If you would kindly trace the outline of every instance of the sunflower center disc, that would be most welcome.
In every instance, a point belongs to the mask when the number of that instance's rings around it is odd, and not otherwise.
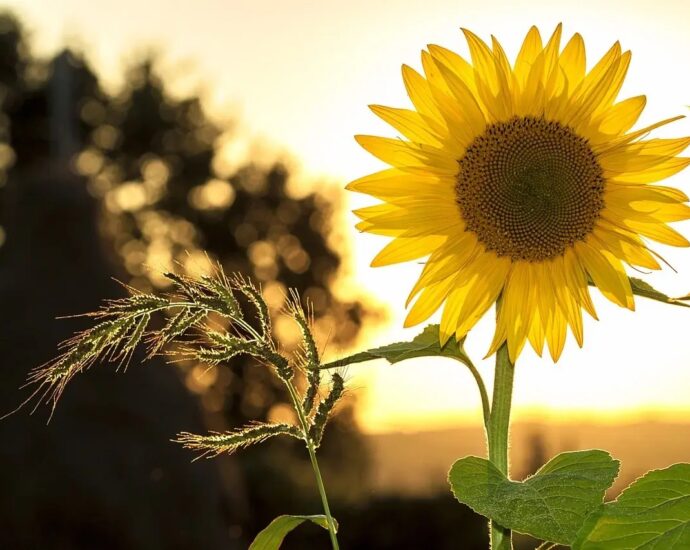
[[[567,247],[584,238],[591,232],[603,206],[604,180],[602,170],[587,141],[574,133],[571,129],[556,122],[534,117],[516,117],[506,121],[493,124],[467,148],[464,157],[460,160],[456,186],[456,199],[468,230],[475,232],[487,249],[516,260],[538,262],[563,254]]]

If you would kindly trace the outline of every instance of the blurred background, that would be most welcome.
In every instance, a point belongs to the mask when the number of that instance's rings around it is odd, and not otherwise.
[[[114,278],[143,290],[164,289],[163,269],[205,274],[212,260],[260,280],[275,315],[281,310],[286,289],[295,287],[315,305],[316,334],[329,357],[414,336],[420,329],[401,329],[405,297],[420,269],[419,264],[373,270],[367,266],[385,240],[354,233],[351,209],[371,202],[342,192],[346,181],[380,168],[351,140],[354,133],[392,134],[366,108],[366,104],[408,105],[398,70],[402,62],[418,66],[418,52],[430,40],[463,52],[457,27],[468,26],[485,38],[494,32],[513,56],[531,23],[547,34],[562,20],[567,34],[581,31],[589,48],[589,66],[618,38],[635,56],[623,96],[647,93],[649,106],[641,124],[687,111],[690,75],[683,69],[690,39],[681,22],[690,20],[690,6],[682,1],[578,2],[577,12],[565,2],[356,1],[345,3],[220,0],[176,1],[0,0],[0,414],[14,409],[27,394],[20,389],[29,370],[55,356],[57,343],[85,326],[82,319],[55,319],[96,309],[102,299],[124,294]],[[292,413],[281,386],[268,371],[239,362],[220,369],[155,360],[141,367],[136,357],[125,375],[103,365],[74,380],[47,426],[48,410],[22,411],[0,422],[0,548],[105,549],[246,548],[254,535],[280,513],[319,513],[320,506],[306,452],[297,442],[278,439],[234,455],[191,463],[191,454],[169,441],[180,431],[222,430],[265,418],[290,421]],[[487,548],[486,524],[448,495],[445,474],[456,457],[485,454],[479,400],[470,375],[450,360],[358,365],[348,371],[350,393],[326,433],[320,456],[344,548]],[[585,349],[570,341],[558,366],[526,353],[517,369],[511,475],[520,480],[563,449],[606,448],[624,464],[611,496],[647,469],[690,460],[690,353],[686,348],[688,311],[639,300],[635,315],[597,300],[601,322],[587,322]],[[690,292],[690,254],[666,248],[661,253],[676,268],[646,279],[673,296]],[[492,360],[482,360],[492,333],[489,315],[468,338],[467,348],[490,385]],[[328,538],[318,527],[303,526],[288,537],[285,548],[326,548]],[[293,326],[277,319],[276,332],[287,348],[298,343]],[[688,135],[690,127],[684,120],[664,135]],[[690,191],[686,175],[668,183]],[[534,541],[518,539],[519,548],[534,548]]]

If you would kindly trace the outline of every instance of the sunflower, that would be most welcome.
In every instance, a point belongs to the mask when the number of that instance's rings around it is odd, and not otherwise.
[[[644,95],[617,101],[632,56],[616,42],[594,67],[587,73],[583,38],[576,33],[561,50],[561,25],[544,46],[538,28],[531,27],[512,66],[499,42],[493,36],[491,48],[470,31],[464,30],[472,62],[443,47],[431,45],[422,54],[423,75],[404,65],[401,73],[414,110],[371,105],[372,111],[404,136],[398,139],[370,136],[355,137],[363,148],[392,167],[350,182],[348,189],[373,196],[384,202],[354,211],[361,220],[357,229],[393,238],[371,262],[375,267],[428,257],[406,304],[416,299],[407,316],[405,326],[420,324],[443,305],[440,328],[441,342],[463,337],[498,300],[496,328],[489,355],[506,342],[512,362],[517,359],[527,340],[541,357],[546,342],[554,362],[561,356],[569,326],[580,347],[583,342],[582,309],[597,319],[588,286],[593,284],[609,300],[633,311],[633,293],[624,265],[660,270],[659,256],[649,248],[649,240],[673,246],[689,246],[689,242],[666,223],[690,218],[687,195],[679,190],[655,184],[688,166],[690,159],[678,156],[690,143],[690,138],[648,139],[649,131],[684,117],[674,117],[631,132],[647,101]]]

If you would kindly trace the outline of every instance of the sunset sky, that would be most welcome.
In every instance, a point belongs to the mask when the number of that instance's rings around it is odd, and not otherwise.
[[[382,164],[359,148],[351,136],[358,133],[396,136],[366,108],[371,102],[394,106],[409,106],[399,72],[402,62],[419,68],[419,51],[432,42],[466,53],[458,28],[467,27],[486,39],[494,33],[513,57],[530,24],[538,25],[543,34],[550,34],[557,23],[564,22],[564,36],[580,32],[586,41],[589,67],[618,39],[634,56],[622,97],[646,94],[649,102],[639,124],[690,112],[689,32],[690,3],[685,0],[546,1],[354,0],[343,2],[297,0],[17,0],[0,2],[0,6],[14,9],[28,26],[36,53],[47,56],[67,41],[81,47],[108,85],[116,88],[123,67],[140,52],[153,50],[161,53],[161,72],[172,80],[176,92],[202,92],[212,113],[220,118],[239,117],[241,128],[282,155],[289,154],[301,165],[301,182],[319,178],[335,186],[381,168]],[[595,303],[601,321],[585,323],[585,346],[581,351],[570,336],[558,365],[527,352],[521,356],[516,373],[515,403],[517,417],[560,418],[582,415],[600,420],[651,414],[684,421],[690,418],[690,310],[638,300],[635,314],[616,307],[598,296]],[[374,364],[352,367],[348,373],[361,403],[360,415],[366,430],[424,429],[479,418],[479,399],[467,370],[449,360],[417,360],[392,367]],[[412,264],[374,269],[367,266],[386,239],[355,233],[352,214],[345,215],[342,230],[353,246],[352,275],[342,291],[359,284],[390,307],[390,324],[377,330],[363,345],[379,345],[414,336],[420,329],[401,329],[405,298],[422,267]],[[678,270],[644,277],[651,283],[674,296],[690,293],[690,250],[658,247],[658,251]],[[468,337],[467,348],[490,385],[493,360],[483,360],[494,328],[490,313]],[[655,135],[666,137],[690,134],[690,122],[684,120]],[[690,193],[690,170],[665,182]],[[371,203],[366,197],[352,196],[344,210]],[[229,158],[253,149],[226,149]],[[674,226],[690,236],[690,222]]]

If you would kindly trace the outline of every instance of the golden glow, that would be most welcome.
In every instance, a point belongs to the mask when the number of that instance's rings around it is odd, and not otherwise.
[[[519,6],[506,0],[474,2],[397,0],[393,3],[356,0],[349,2],[204,0],[170,5],[169,0],[63,1],[7,0],[2,5],[15,8],[25,19],[40,55],[55,51],[65,37],[76,37],[99,72],[115,87],[125,58],[153,44],[164,53],[163,66],[181,91],[198,89],[198,82],[206,83],[207,100],[221,119],[240,113],[248,129],[297,154],[307,173],[335,176],[340,183],[383,167],[359,149],[351,136],[357,133],[381,134],[387,131],[385,124],[372,118],[366,104],[405,105],[407,100],[398,78],[401,61],[421,69],[417,54],[430,40],[460,50],[459,26],[470,27],[483,36],[500,35],[509,54],[517,52],[524,30],[533,23],[547,29],[564,20],[566,32],[581,31],[594,60],[608,49],[613,21],[616,37],[635,53],[622,96],[648,95],[648,103],[640,125],[675,115],[690,99],[690,72],[684,69],[690,44],[686,21],[690,20],[690,4],[684,0],[528,1]],[[584,321],[589,340],[583,352],[571,345],[556,367],[525,352],[516,379],[516,416],[538,407],[547,414],[587,414],[596,417],[604,410],[627,415],[664,411],[680,420],[690,418],[687,390],[690,385],[690,348],[687,344],[688,311],[639,299],[635,315],[595,299],[602,322]],[[355,394],[362,396],[361,416],[366,429],[403,428],[408,425],[431,427],[450,419],[479,421],[479,406],[471,377],[458,365],[441,360],[412,362],[393,366],[371,364],[350,369]],[[390,305],[390,325],[366,332],[360,346],[377,345],[412,337],[419,329],[400,329],[405,310],[398,297],[413,285],[422,266],[374,270],[368,265],[387,239],[346,232],[354,244],[356,281],[342,284],[339,293],[346,294],[348,284],[363,285]],[[645,279],[673,296],[690,292],[690,260],[683,251],[661,248],[660,252],[679,272],[655,273]],[[492,319],[475,327],[467,347],[473,357],[481,357],[491,340]],[[148,266],[163,267],[172,259],[160,256],[163,247],[136,251],[145,255]],[[490,384],[492,361],[478,361],[480,370]],[[667,183],[688,191],[687,177],[677,176]],[[217,163],[230,170],[236,161],[230,152]],[[364,206],[368,200],[353,196],[349,209]],[[677,135],[688,134],[689,124],[678,122]],[[178,71],[180,61],[191,60],[191,70]],[[333,328],[323,322],[319,328],[325,338]],[[683,222],[675,228],[688,235],[690,224]],[[250,145],[231,146],[233,156],[237,148],[251,152]],[[159,231],[161,226],[151,219],[150,231]]]
[[[223,209],[228,207],[235,201],[235,191],[231,184],[226,181],[217,179],[212,179],[202,185],[197,186],[190,190],[189,195],[189,201],[192,206],[198,209],[203,210]]]

